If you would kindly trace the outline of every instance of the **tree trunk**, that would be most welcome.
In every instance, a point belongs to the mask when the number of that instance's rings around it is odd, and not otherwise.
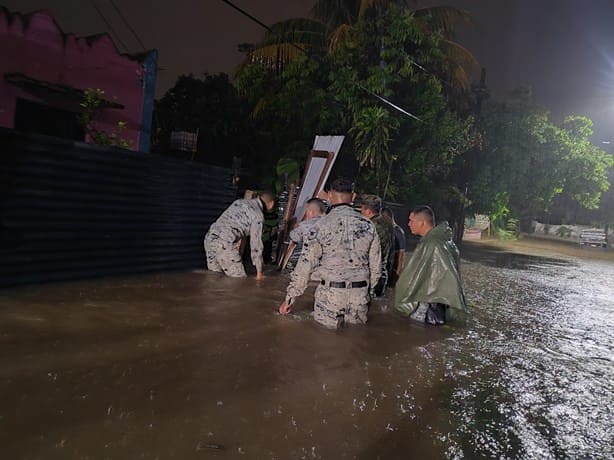
[[[452,225],[453,235],[453,240],[460,252],[462,249],[462,240],[464,232],[465,218],[465,208],[464,204],[460,203],[457,212],[454,213]]]

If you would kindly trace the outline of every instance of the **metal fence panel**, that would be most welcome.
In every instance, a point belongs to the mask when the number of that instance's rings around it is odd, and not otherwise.
[[[231,182],[231,170],[154,155],[100,147],[45,137],[24,135],[0,128],[0,287],[57,280],[74,279],[161,270],[186,269],[204,266],[203,237],[209,226],[236,197],[236,189]]]

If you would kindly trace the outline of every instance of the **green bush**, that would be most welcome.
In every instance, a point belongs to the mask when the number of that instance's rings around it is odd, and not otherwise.
[[[514,240],[518,238],[518,219],[513,218],[509,218],[505,224],[504,228],[497,226],[494,227],[494,233],[499,240],[507,241]]]

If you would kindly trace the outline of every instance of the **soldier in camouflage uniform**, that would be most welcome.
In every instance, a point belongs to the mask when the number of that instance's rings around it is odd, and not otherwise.
[[[249,237],[252,262],[256,268],[256,279],[263,279],[263,248],[262,233],[264,217],[263,211],[273,209],[275,202],[274,196],[266,191],[259,198],[248,200],[241,199],[234,201],[210,227],[204,239],[207,269],[213,271],[222,272],[231,277],[245,277],[246,275],[239,248],[243,239]]]
[[[382,275],[378,282],[374,287],[374,294],[377,296],[382,296],[388,283],[388,264],[390,259],[393,255],[394,241],[394,227],[392,221],[387,217],[381,214],[382,204],[381,198],[375,195],[363,195],[361,198],[361,214],[371,220],[375,226],[380,241],[382,268]]]
[[[281,314],[289,313],[295,298],[301,295],[307,287],[310,277],[320,282],[315,291],[314,320],[329,328],[340,328],[346,323],[366,324],[369,300],[369,287],[375,284],[381,275],[381,261],[379,241],[374,225],[352,208],[350,204],[353,196],[351,182],[345,179],[336,179],[331,185],[331,189],[328,193],[328,202],[332,205],[329,213],[321,218],[304,244],[302,252],[287,289],[286,298],[279,308]]]
[[[318,198],[312,198],[306,201],[304,220],[297,225],[289,234],[290,239],[295,245],[294,249],[293,249],[286,266],[286,270],[289,274],[294,269],[302,251],[304,240],[308,239],[314,226],[318,223],[320,218],[324,215],[326,206],[324,202]]]

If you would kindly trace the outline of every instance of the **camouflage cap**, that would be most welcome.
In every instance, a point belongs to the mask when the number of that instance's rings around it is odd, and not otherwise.
[[[376,195],[370,194],[364,194],[363,196],[362,194],[360,201],[361,205],[365,205],[370,207],[374,209],[378,214],[381,210],[382,206],[382,201],[380,197]]]

